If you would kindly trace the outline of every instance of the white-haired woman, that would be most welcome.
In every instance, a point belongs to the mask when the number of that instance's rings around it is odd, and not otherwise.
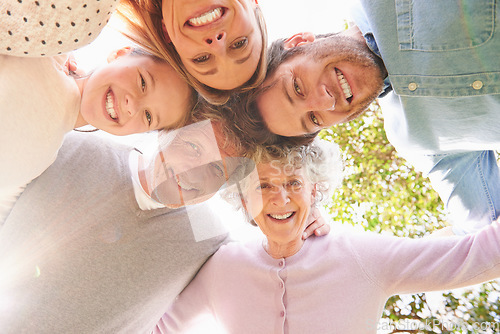
[[[325,148],[317,141],[309,146],[292,149],[287,151],[265,150],[256,161],[259,176],[253,175],[242,187],[244,207],[265,235],[262,241],[245,244],[232,243],[222,247],[206,264],[157,325],[155,333],[187,332],[201,314],[212,314],[223,330],[232,333],[376,333],[378,322],[388,298],[395,294],[456,288],[478,283],[500,276],[500,228],[496,223],[474,235],[457,237],[410,239],[367,233],[331,233],[326,237],[303,240],[301,236],[309,210],[330,186],[337,183],[341,175],[339,154]]]

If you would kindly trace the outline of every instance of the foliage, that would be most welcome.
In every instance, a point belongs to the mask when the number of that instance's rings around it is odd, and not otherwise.
[[[351,224],[361,225],[364,229],[381,233],[389,233],[399,236],[422,237],[439,228],[446,226],[446,211],[436,192],[432,190],[430,182],[419,173],[401,157],[387,140],[383,126],[383,117],[379,106],[375,101],[363,116],[346,124],[334,126],[321,132],[319,137],[336,142],[343,151],[346,172],[343,186],[334,195],[327,209],[334,221]],[[459,293],[446,292],[439,296],[438,304],[429,302],[427,294],[394,296],[387,302],[380,328],[382,333],[489,333],[500,332],[500,286],[493,282],[484,284],[474,289],[466,289]],[[497,326],[490,330],[477,326],[483,324],[490,323]]]

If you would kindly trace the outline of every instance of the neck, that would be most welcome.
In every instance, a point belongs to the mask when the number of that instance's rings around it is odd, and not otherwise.
[[[87,78],[88,77],[79,77],[74,79],[78,87],[80,94],[80,107],[78,113],[78,115],[74,128],[78,128],[89,124],[84,118],[81,113],[81,104],[83,92]]]
[[[269,255],[274,258],[286,258],[296,254],[302,247],[305,241],[301,238],[284,244],[271,241],[265,238],[264,244],[264,248]]]

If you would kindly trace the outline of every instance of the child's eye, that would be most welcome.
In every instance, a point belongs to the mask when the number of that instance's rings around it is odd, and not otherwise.
[[[148,122],[149,126],[151,126],[152,122],[152,116],[150,112],[146,110],[145,113],[146,118]]]
[[[144,79],[142,75],[140,75],[141,83],[141,90],[144,92],[146,88],[146,81]]]
[[[293,80],[293,85],[294,91],[295,91],[297,95],[302,96],[304,96],[303,92],[301,88],[296,79]]]
[[[320,126],[320,122],[319,121],[315,115],[314,112],[311,112],[310,115],[310,119],[312,123],[316,126]]]

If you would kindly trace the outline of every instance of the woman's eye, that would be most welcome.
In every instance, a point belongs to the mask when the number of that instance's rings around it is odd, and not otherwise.
[[[292,180],[288,182],[288,186],[295,187],[300,187],[302,185],[301,181],[297,180]]]
[[[141,90],[144,92],[146,88],[146,82],[142,75],[140,75],[141,83]]]
[[[208,54],[204,54],[206,55],[203,55],[193,58],[192,61],[197,64],[203,63],[208,61],[210,59],[210,55]]]
[[[295,78],[293,81],[293,86],[294,90],[299,96],[303,96],[303,94],[302,90],[297,82],[297,81]]]
[[[313,124],[317,126],[320,126],[320,123],[318,119],[312,111],[310,114],[310,119]]]
[[[146,119],[149,125],[149,127],[152,123],[152,116],[150,112],[146,110],[145,113]]]
[[[234,43],[229,47],[232,49],[239,49],[243,47],[248,44],[248,39],[246,38],[242,38]]]

